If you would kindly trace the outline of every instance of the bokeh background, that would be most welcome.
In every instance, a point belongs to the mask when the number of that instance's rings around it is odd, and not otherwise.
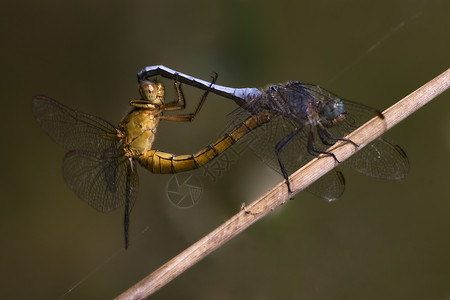
[[[358,1],[354,0],[288,1],[35,1],[9,1],[2,6],[1,30],[2,134],[0,183],[2,204],[0,215],[1,299],[111,299],[215,228],[238,211],[242,203],[251,203],[281,180],[281,176],[264,165],[251,151],[246,151],[214,182],[198,171],[193,175],[202,182],[201,200],[193,207],[182,209],[171,204],[167,197],[167,184],[171,175],[154,175],[141,168],[139,196],[131,218],[131,246],[126,252],[123,247],[122,209],[106,214],[99,213],[77,198],[64,182],[61,173],[63,150],[39,128],[31,113],[31,99],[34,93],[44,93],[72,108],[99,116],[116,125],[129,110],[128,101],[137,97],[136,73],[145,66],[159,64],[208,80],[214,71],[219,73],[219,84],[236,87],[263,87],[268,84],[296,80],[320,84],[341,96],[383,110],[448,68],[450,48],[450,1]],[[153,295],[155,299],[450,299],[450,199],[449,195],[450,139],[450,95],[448,91],[391,130],[388,135],[403,147],[409,155],[412,170],[405,181],[393,182],[364,177],[351,171],[346,172],[347,189],[342,199],[328,204],[305,192],[267,216]],[[155,144],[161,150],[179,154],[195,152],[212,140],[226,125],[226,115],[236,107],[231,101],[211,95],[195,123],[162,123]],[[196,100],[202,92],[186,88],[187,98]]]

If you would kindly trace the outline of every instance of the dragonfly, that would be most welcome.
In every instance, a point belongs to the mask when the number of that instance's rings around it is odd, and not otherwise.
[[[264,89],[252,88],[234,88],[212,84],[192,76],[182,73],[161,65],[144,67],[137,75],[139,80],[147,79],[157,75],[171,79],[176,79],[181,82],[232,100],[240,106],[230,116],[231,120],[228,128],[232,128],[250,116],[266,113],[270,119],[254,129],[257,140],[249,144],[250,148],[268,165],[280,173],[285,179],[289,192],[292,192],[288,176],[315,157],[332,156],[339,165],[341,163],[333,153],[327,151],[327,148],[339,141],[350,143],[356,147],[360,146],[344,137],[366,122],[374,117],[384,119],[383,113],[375,109],[352,101],[344,99],[317,85],[302,83],[298,81],[293,81],[282,84],[271,85]],[[404,179],[409,170],[409,163],[407,155],[401,147],[382,136],[363,148],[341,164],[347,166],[365,175],[383,179],[396,180]],[[335,168],[306,189],[310,192],[329,201],[337,200],[343,193],[345,188],[345,177],[339,169]]]
[[[130,214],[137,197],[138,185],[137,162],[152,173],[161,174],[176,173],[200,168],[218,156],[246,134],[270,120],[265,112],[251,116],[227,133],[195,154],[179,155],[158,151],[152,147],[160,120],[184,122],[193,120],[199,112],[209,92],[204,93],[194,112],[189,114],[173,114],[165,115],[166,112],[184,110],[187,104],[180,84],[177,80],[174,83],[177,99],[165,104],[165,86],[156,80],[139,80],[140,99],[129,101],[132,109],[116,127],[101,118],[74,110],[44,95],[35,95],[32,101],[32,109],[36,120],[43,130],[55,141],[67,150],[63,160],[63,176],[69,188],[73,190],[78,197],[100,212],[108,212],[124,206],[124,226],[125,248],[128,248],[129,240],[128,236],[130,220]],[[211,86],[217,78],[217,73],[212,81]]]

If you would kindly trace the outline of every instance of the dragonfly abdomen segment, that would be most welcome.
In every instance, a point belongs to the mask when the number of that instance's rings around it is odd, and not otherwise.
[[[139,163],[153,173],[158,173],[162,174],[175,173],[196,169],[208,163],[226,150],[248,133],[271,120],[272,115],[266,112],[262,112],[251,116],[241,123],[228,133],[225,134],[212,144],[209,145],[195,154],[185,155],[176,155],[156,150],[149,150],[139,157]]]
[[[217,85],[180,72],[174,70],[169,68],[162,65],[157,65],[155,66],[149,66],[138,72],[138,81],[140,82],[154,76],[160,75],[160,76],[175,80],[179,82],[187,84],[213,93],[224,97],[229,98],[237,102],[239,106],[245,105],[248,98],[251,97],[259,97],[262,93],[259,89],[255,88],[232,88],[224,86]]]

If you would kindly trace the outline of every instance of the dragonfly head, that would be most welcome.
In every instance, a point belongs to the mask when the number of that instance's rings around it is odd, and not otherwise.
[[[142,100],[148,101],[149,103],[157,105],[161,105],[165,103],[164,102],[165,89],[162,83],[144,80],[140,82],[139,91],[142,98]]]
[[[338,98],[336,98],[327,102],[321,111],[320,115],[321,117],[322,124],[328,127],[329,127],[335,124],[339,123],[345,119],[345,116],[347,112],[345,109],[344,104],[342,100]]]

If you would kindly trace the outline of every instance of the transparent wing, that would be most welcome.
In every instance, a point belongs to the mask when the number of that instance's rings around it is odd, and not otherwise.
[[[345,180],[343,174],[339,170],[335,168],[323,176],[312,184],[306,188],[307,191],[319,197],[328,201],[333,201],[338,199],[344,193],[345,189]]]
[[[389,141],[384,137],[380,137],[359,151],[342,164],[365,175],[377,178],[388,179],[392,180],[403,179],[409,171],[409,162],[405,152],[397,145]],[[374,117],[378,117],[383,116],[376,109],[357,103],[347,100],[341,99],[347,112],[345,119],[342,123],[339,123],[327,129],[335,138],[342,138],[350,133]],[[318,86],[310,85],[305,85],[317,99],[326,102],[339,97],[328,91]],[[315,144],[316,148],[322,151],[326,150],[329,146],[322,144],[318,138]]]
[[[269,122],[253,130],[251,134],[244,136],[241,143],[245,143],[270,167],[281,174],[280,167],[276,156],[275,149],[276,144],[283,138],[293,131],[299,124],[292,120],[279,115],[277,115]],[[281,158],[289,174],[291,174],[304,165],[314,157],[307,152],[307,144],[306,129],[294,137],[291,141],[281,153]],[[336,170],[332,170],[307,188],[306,190],[317,196],[329,201],[335,200],[341,196],[345,188],[345,184],[342,173]],[[238,125],[251,115],[246,109],[238,108],[228,116],[230,121],[227,130],[230,130]]]
[[[94,152],[102,152],[109,148],[119,140],[115,127],[110,124],[106,121],[97,117],[75,111],[43,95],[37,95],[33,98],[32,105],[33,113],[38,123],[47,134],[59,144],[67,150],[81,149],[85,151]]]
[[[409,162],[406,154],[401,147],[390,142],[385,137],[381,137],[370,143],[347,160],[343,162],[343,166],[348,166],[357,171],[365,175],[383,179],[398,180],[405,178],[409,171]]]
[[[117,135],[115,127],[100,118],[75,111],[43,95],[36,95],[33,99],[33,112],[36,119],[45,132],[59,144],[69,151],[65,156],[63,163],[63,176],[69,187],[84,201],[99,211],[104,212],[113,210],[127,203],[129,204],[127,208],[128,215],[136,199],[138,183],[138,178],[132,161],[126,157],[121,141]]]
[[[68,185],[77,195],[77,196],[100,212],[107,212],[115,209],[123,205],[129,200],[129,205],[127,208],[129,214],[137,198],[138,176],[132,161],[123,155],[117,155],[121,152],[116,149],[112,149],[99,154],[80,150],[73,150],[68,152],[65,156],[63,163],[63,175],[65,180]]]

